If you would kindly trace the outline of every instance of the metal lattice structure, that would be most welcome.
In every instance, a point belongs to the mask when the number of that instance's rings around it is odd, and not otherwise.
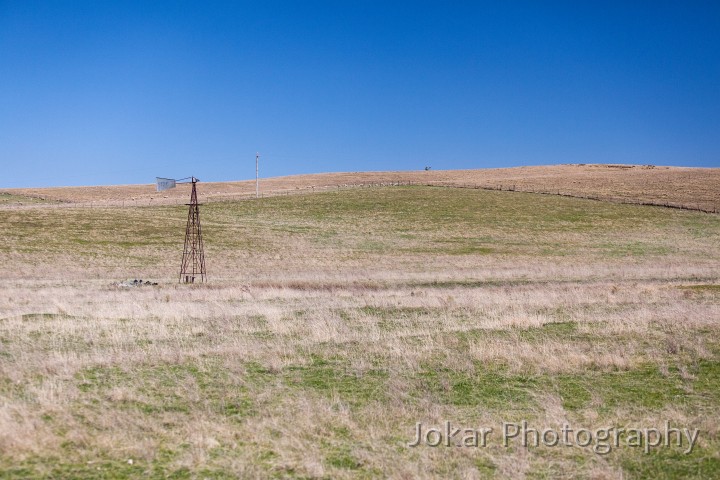
[[[180,283],[193,283],[197,280],[204,283],[207,279],[202,236],[202,231],[200,221],[199,207],[200,205],[197,200],[196,184],[198,180],[194,177],[191,177],[192,188],[190,202],[188,204],[189,208],[183,254],[180,272]]]

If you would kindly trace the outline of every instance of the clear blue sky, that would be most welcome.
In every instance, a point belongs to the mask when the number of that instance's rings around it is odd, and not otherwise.
[[[720,167],[720,3],[716,1],[533,2],[373,1],[85,1],[0,0],[0,166],[4,169],[0,187],[151,183],[155,176],[184,177],[192,174],[206,181],[254,179],[254,154],[261,152],[261,177],[311,172],[473,168],[564,163],[624,163]]]

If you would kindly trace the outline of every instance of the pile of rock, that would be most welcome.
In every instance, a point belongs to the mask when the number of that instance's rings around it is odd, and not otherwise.
[[[128,280],[116,283],[115,285],[119,287],[132,287],[151,286],[155,286],[159,284],[156,282],[144,281],[141,279],[128,279]]]

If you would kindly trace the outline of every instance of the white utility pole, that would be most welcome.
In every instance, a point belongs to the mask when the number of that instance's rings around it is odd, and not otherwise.
[[[259,198],[259,153],[256,153],[256,198]]]

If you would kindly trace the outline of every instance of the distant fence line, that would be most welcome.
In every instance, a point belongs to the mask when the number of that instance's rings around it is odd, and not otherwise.
[[[625,204],[652,206],[717,214],[718,210],[717,204],[712,208],[700,206],[700,203],[694,205],[678,203],[598,195],[587,195],[564,191],[560,189],[526,188],[517,188],[517,184],[501,184],[489,185],[440,181],[398,181],[387,182],[368,182],[349,184],[344,184],[298,187],[291,189],[275,189],[260,193],[260,198],[284,196],[349,189],[409,186],[420,186],[518,192],[545,195],[549,195]],[[0,204],[0,208],[31,208],[42,207],[65,208],[145,207],[158,206],[177,206],[186,204],[187,199],[178,197],[172,198],[164,197],[157,197],[81,202],[66,202],[60,201],[43,203],[39,202],[10,204]],[[201,193],[201,203],[216,203],[237,200],[251,200],[256,198],[255,193],[228,194]]]
[[[508,185],[501,185],[457,184],[453,184],[445,182],[441,184],[435,183],[434,184],[423,182],[422,184],[426,186],[439,186],[451,188],[458,188],[477,189],[501,191],[508,191],[537,194],[542,195],[550,195],[584,199],[624,204],[651,206],[694,211],[717,214],[719,210],[717,204],[711,208],[703,207],[698,203],[694,205],[671,202],[665,201],[666,202],[647,200],[635,199],[623,197],[603,196],[599,195],[588,195],[570,192],[565,192],[561,189],[520,189],[516,188],[516,184]]]

